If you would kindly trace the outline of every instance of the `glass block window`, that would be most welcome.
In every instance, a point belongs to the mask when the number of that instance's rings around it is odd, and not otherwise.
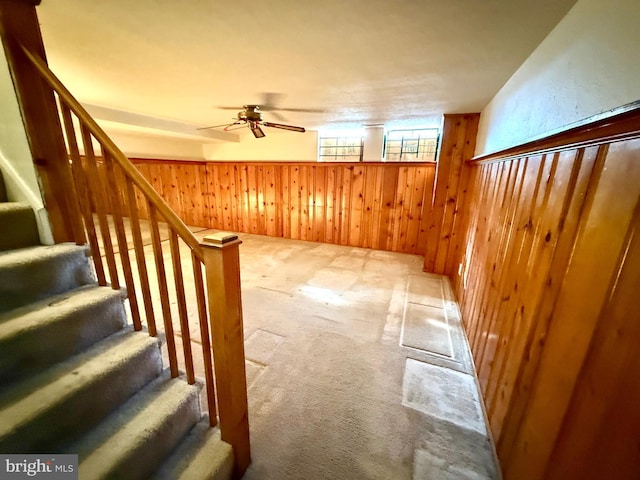
[[[324,134],[319,137],[319,161],[330,162],[358,162],[362,161],[363,155],[363,143],[364,137],[362,134],[358,135],[348,135],[344,136],[340,135]]]
[[[391,162],[395,161],[404,162],[436,162],[437,148],[439,136],[439,129],[435,128],[426,128],[424,129],[407,129],[389,130],[385,136],[384,149],[384,155],[385,161]]]

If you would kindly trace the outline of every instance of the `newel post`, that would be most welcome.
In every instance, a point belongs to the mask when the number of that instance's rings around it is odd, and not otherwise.
[[[204,237],[202,243],[207,285],[210,326],[212,341],[221,438],[233,447],[235,460],[234,465],[234,477],[240,479],[251,461],[249,431],[243,324],[240,279],[239,248],[241,242],[236,234],[225,232],[218,232]]]
[[[46,56],[35,6],[41,2],[37,0],[24,0],[20,1],[0,0],[0,35],[8,64],[28,141],[36,170],[40,178],[42,191],[55,242],[59,243],[73,241],[85,243],[78,201],[69,194],[74,190],[73,179],[56,101],[52,90],[41,78],[35,67],[26,59],[21,45],[46,62]]]

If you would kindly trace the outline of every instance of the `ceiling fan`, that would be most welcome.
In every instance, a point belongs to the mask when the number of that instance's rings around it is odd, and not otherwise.
[[[295,126],[263,121],[259,105],[244,105],[242,111],[238,112],[237,116],[237,120],[231,123],[200,128],[201,129],[206,129],[224,127],[224,131],[228,131],[248,125],[253,134],[257,138],[261,138],[266,136],[261,127],[262,126],[282,129],[291,131],[304,133],[306,131],[304,127]]]
[[[275,128],[304,133],[306,128],[283,124],[263,121],[262,116],[262,112],[267,112],[278,120],[285,120],[284,116],[279,113],[279,111],[321,113],[325,111],[321,109],[295,108],[282,108],[277,106],[284,95],[279,93],[269,92],[262,93],[262,102],[259,104],[250,104],[242,106],[242,110],[237,113],[237,119],[231,123],[201,128],[203,129],[216,128],[224,127],[225,131],[233,130],[248,125],[256,138],[262,138],[266,134],[262,131],[261,126]],[[221,106],[220,109],[227,110],[240,110],[240,107]]]

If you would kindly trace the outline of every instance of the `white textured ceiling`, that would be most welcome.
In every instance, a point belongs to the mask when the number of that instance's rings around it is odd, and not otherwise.
[[[50,66],[81,102],[131,114],[131,118],[149,117],[197,125],[212,125],[231,121],[235,112],[216,107],[261,103],[265,92],[278,93],[272,97],[281,108],[325,110],[312,113],[285,112],[264,113],[265,119],[313,128],[348,125],[438,122],[443,113],[479,112],[573,5],[576,0],[251,0],[136,0],[87,1],[83,0],[44,0],[37,10]]]

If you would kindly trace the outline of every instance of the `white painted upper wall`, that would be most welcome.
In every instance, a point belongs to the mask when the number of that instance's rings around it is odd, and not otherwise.
[[[142,135],[104,129],[122,152],[130,158],[149,158],[164,159],[187,160],[204,160],[201,142],[177,139],[169,137]]]
[[[580,0],[508,81],[482,112],[476,148],[476,155],[488,153],[522,143],[529,139],[614,108],[640,99],[640,62],[637,57],[640,44],[640,0]]]
[[[318,138],[317,131],[308,130],[304,133],[290,132],[277,132],[272,129],[264,128],[266,134],[265,138],[255,138],[251,133],[243,135],[239,143],[223,142],[203,145],[204,159],[214,161],[317,161]]]

